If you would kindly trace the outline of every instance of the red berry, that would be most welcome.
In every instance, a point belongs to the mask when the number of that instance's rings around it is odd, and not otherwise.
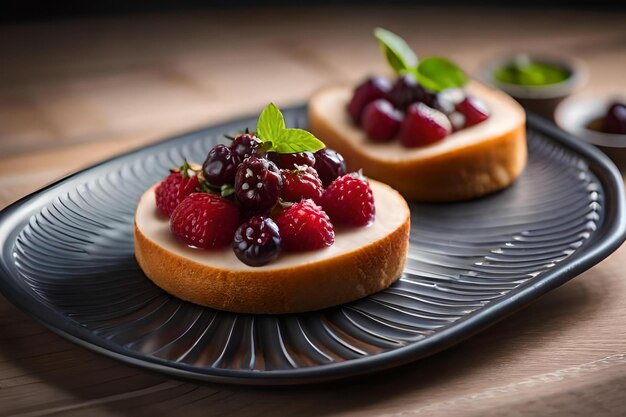
[[[170,219],[170,228],[172,233],[185,244],[203,249],[222,247],[231,243],[236,229],[239,224],[239,212],[237,206],[232,202],[214,194],[204,193],[193,193],[183,200],[174,211]]]
[[[366,105],[375,100],[381,98],[385,98],[391,89],[391,84],[389,80],[383,77],[374,77],[368,79],[356,88],[353,94],[353,96],[348,106],[348,110],[354,122],[358,125],[360,125],[362,118],[362,113]]]
[[[281,239],[278,227],[274,221],[269,217],[255,216],[240,226],[236,231],[232,246],[235,254],[239,260],[248,265],[253,266],[261,266],[266,264],[275,259],[279,256],[281,248]]]
[[[448,118],[443,113],[428,106],[423,103],[417,103],[409,106],[403,123],[401,127],[399,136],[404,146],[409,147],[415,147],[429,145],[439,141],[450,134],[452,130],[451,124]]]
[[[320,207],[310,200],[304,200],[290,206],[276,216],[275,221],[279,228],[282,241],[281,244],[283,249],[289,251],[306,251],[324,248],[332,245],[334,241],[334,232],[333,227],[327,215]]]
[[[311,199],[315,202],[319,201],[323,191],[322,183],[316,171],[312,167],[308,166],[292,170],[281,170],[283,181],[283,187],[281,193],[281,197],[284,201],[291,202],[298,202],[304,199]]]
[[[607,133],[620,134],[626,134],[626,105],[618,102],[614,102],[610,107],[606,115],[603,120],[603,131]]]
[[[368,182],[362,175],[355,173],[351,173],[338,178],[330,184],[322,196],[321,203],[322,207],[326,212],[334,224],[339,224],[353,226],[365,226],[373,222],[375,217],[375,209],[373,193]]]
[[[382,142],[387,142],[392,140],[396,135],[401,125],[403,118],[403,113],[394,108],[392,104],[387,99],[377,99],[366,106],[363,112],[362,121],[362,125],[369,138],[375,141]]]
[[[230,148],[233,153],[237,158],[238,162],[242,162],[249,157],[254,155],[257,148],[261,143],[261,142],[257,137],[252,134],[248,133],[244,133],[235,137],[231,143]]]
[[[463,127],[468,127],[473,126],[482,122],[489,118],[489,112],[485,105],[481,102],[471,97],[466,97],[465,99],[456,105],[456,111],[460,113],[464,116],[464,123]]]
[[[268,152],[266,157],[277,165],[280,169],[295,169],[299,166],[314,166],[315,162],[315,157],[312,152],[304,151],[306,152],[292,153],[286,153]]]
[[[239,165],[235,179],[235,193],[238,200],[244,207],[257,213],[266,211],[273,207],[278,200],[280,195],[283,183],[280,171],[273,162],[266,159],[262,159],[255,156],[251,156]]]
[[[317,172],[321,180],[324,187],[327,187],[333,180],[347,172],[346,164],[342,155],[333,149],[327,148],[323,148],[315,153],[315,163],[314,168]]]
[[[413,103],[421,102],[426,104],[431,107],[435,107],[437,103],[437,95],[434,93],[429,91],[417,82],[414,75],[408,73],[399,77],[388,94],[387,97],[392,104],[397,108],[403,111],[407,109]]]
[[[160,212],[168,217],[170,217],[175,208],[190,194],[194,192],[200,191],[198,177],[194,175],[184,178],[182,172],[178,171],[172,173],[167,177],[156,187],[155,192],[156,205]]]
[[[225,184],[233,184],[239,161],[237,157],[230,148],[222,144],[219,144],[213,147],[208,154],[206,159],[203,164],[202,168],[204,177],[211,185],[219,187]]]

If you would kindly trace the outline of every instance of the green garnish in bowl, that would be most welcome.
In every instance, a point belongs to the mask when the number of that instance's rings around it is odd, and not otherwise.
[[[531,59],[525,55],[519,55],[511,62],[507,63],[500,67],[495,69],[493,75],[494,79],[501,83],[514,84],[524,86],[540,87],[560,83],[570,78],[571,72],[567,69],[561,66],[545,62],[536,61]]]

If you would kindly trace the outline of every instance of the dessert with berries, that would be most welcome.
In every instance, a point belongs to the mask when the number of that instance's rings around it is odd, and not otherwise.
[[[309,102],[309,127],[312,133],[325,139],[327,145],[343,154],[349,169],[360,168],[367,176],[389,184],[409,199],[420,201],[450,201],[474,198],[505,188],[517,178],[524,168],[527,157],[524,111],[516,101],[504,93],[468,79],[461,69],[445,58],[432,57],[419,60],[405,41],[393,33],[379,28],[375,32],[384,54],[396,75],[394,80],[381,76],[369,78],[354,89],[346,86],[330,87],[316,93]]]
[[[401,195],[387,185],[367,179],[359,172],[347,172],[343,157],[305,130],[286,128],[282,113],[271,103],[264,110],[258,120],[256,132],[238,134],[229,145],[218,144],[209,151],[202,165],[184,162],[141,196],[135,215],[135,254],[140,267],[154,283],[175,296],[199,304],[224,310],[249,313],[288,313],[315,310],[355,300],[386,288],[400,277],[405,263],[410,225],[410,210]]]

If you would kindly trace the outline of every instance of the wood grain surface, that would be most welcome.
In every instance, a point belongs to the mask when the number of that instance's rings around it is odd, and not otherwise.
[[[56,179],[95,162],[177,132],[257,111],[270,99],[281,106],[304,101],[311,92],[330,83],[353,82],[370,73],[386,71],[370,33],[374,26],[385,26],[404,35],[420,55],[443,54],[452,58],[473,74],[484,59],[509,50],[551,51],[580,57],[588,64],[591,76],[582,93],[607,94],[626,93],[626,14],[585,10],[444,8],[342,8],[228,9],[16,24],[0,26],[0,208]],[[520,312],[463,343],[430,358],[378,374],[313,386],[260,388],[195,383],[141,370],[82,349],[49,331],[0,297],[0,416],[152,416],[156,415],[215,416],[488,416],[514,415],[541,416],[622,416],[626,414],[626,250],[623,246],[609,258]]]

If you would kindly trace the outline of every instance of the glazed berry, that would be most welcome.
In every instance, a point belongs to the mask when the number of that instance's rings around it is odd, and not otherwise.
[[[317,203],[322,195],[323,187],[320,179],[316,171],[311,167],[300,166],[300,168],[291,170],[281,170],[283,181],[283,186],[281,194],[282,200],[288,202],[298,202],[304,199],[310,199]]]
[[[338,178],[331,183],[322,196],[321,203],[322,207],[334,224],[339,224],[358,227],[370,224],[374,221],[375,213],[374,198],[368,180],[358,173],[351,173]]]
[[[220,187],[225,184],[233,184],[237,170],[237,165],[240,163],[238,159],[230,148],[222,144],[219,144],[210,150],[206,159],[203,164],[202,169],[205,178],[212,186]]]
[[[334,232],[333,227],[327,215],[320,207],[310,200],[303,200],[303,201],[292,205],[281,212],[275,219],[279,229],[282,241],[281,243],[283,250],[290,251],[305,251],[321,249],[332,245],[334,241]]]
[[[397,134],[403,119],[403,114],[398,110],[386,99],[377,99],[366,106],[363,112],[362,122],[362,126],[370,139],[379,142],[387,142],[392,140]]]
[[[236,157],[238,162],[243,162],[247,158],[254,155],[256,150],[261,143],[259,139],[253,135],[249,133],[245,133],[239,135],[234,138],[230,146],[231,151]]]
[[[405,74],[398,77],[387,97],[392,104],[397,108],[404,111],[412,104],[417,102],[421,102],[431,106],[436,106],[437,98],[436,94],[427,90],[421,85],[420,85],[412,74]]]
[[[345,174],[347,170],[343,156],[334,150],[326,147],[315,152],[315,163],[314,168],[317,172],[321,180],[324,187],[326,187],[335,179],[340,176]]]
[[[199,182],[198,177],[194,175],[184,177],[182,171],[177,170],[167,177],[159,184],[155,190],[156,205],[159,211],[168,217],[170,217],[175,208],[191,193],[199,191]]]
[[[256,216],[241,225],[236,230],[232,244],[233,250],[238,259],[244,263],[251,266],[262,266],[274,260],[279,256],[281,248],[281,239],[278,226],[271,218],[262,216]]]
[[[280,171],[274,163],[266,159],[259,158],[255,156],[251,156],[239,165],[235,179],[235,193],[238,200],[244,207],[257,213],[263,212],[272,208],[276,203],[280,195],[283,183]]]
[[[428,106],[423,103],[416,103],[409,107],[405,116],[405,119],[401,127],[399,136],[403,145],[407,147],[415,147],[428,145],[439,141],[450,134],[453,129],[449,120],[443,113]]]
[[[603,121],[603,131],[607,133],[620,134],[626,134],[626,105],[621,103],[613,103],[610,107]]]
[[[356,88],[353,94],[353,96],[348,106],[348,110],[354,122],[358,125],[360,125],[362,118],[362,113],[366,105],[375,100],[381,98],[385,98],[392,88],[391,82],[386,77],[373,77],[368,79]]]
[[[488,119],[489,115],[489,111],[483,103],[476,99],[472,97],[466,97],[465,99],[456,105],[456,111],[464,116],[464,122],[463,127],[468,127],[473,126],[482,122]]]
[[[277,165],[280,169],[295,169],[299,166],[315,166],[315,157],[312,152],[304,151],[306,152],[292,153],[286,153],[268,152],[266,157]]]
[[[232,202],[214,194],[204,193],[193,193],[184,199],[175,209],[170,219],[170,228],[172,233],[185,244],[203,249],[222,247],[231,243],[236,229],[239,224],[239,214],[238,207]]]

